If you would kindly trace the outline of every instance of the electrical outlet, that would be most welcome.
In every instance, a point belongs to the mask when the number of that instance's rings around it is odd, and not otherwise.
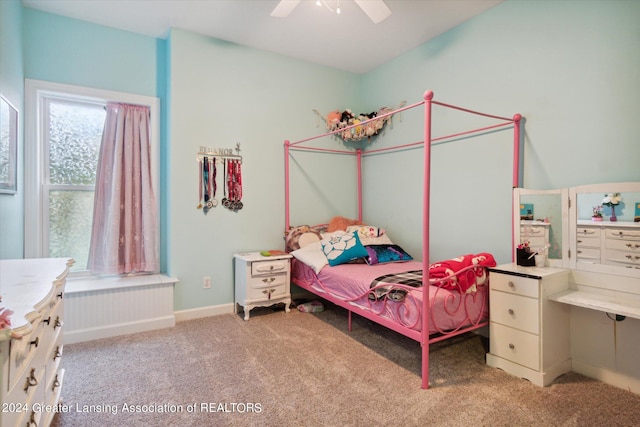
[[[205,276],[203,279],[203,288],[206,289],[210,289],[211,287],[211,277],[209,276]]]

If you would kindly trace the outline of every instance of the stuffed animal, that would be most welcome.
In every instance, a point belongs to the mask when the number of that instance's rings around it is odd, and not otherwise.
[[[289,252],[299,249],[311,243],[322,240],[321,234],[307,225],[294,227],[285,232],[286,249]]]
[[[346,231],[347,227],[355,225],[365,225],[365,224],[357,220],[344,217],[340,216],[336,216],[331,219],[327,228],[327,232],[331,232],[341,230]]]

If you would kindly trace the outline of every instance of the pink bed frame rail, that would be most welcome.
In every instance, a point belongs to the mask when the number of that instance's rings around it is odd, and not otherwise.
[[[521,115],[516,113],[510,118],[479,112],[433,100],[434,93],[429,90],[424,93],[422,101],[390,112],[360,123],[357,126],[362,126],[372,121],[424,105],[424,140],[380,149],[367,150],[366,154],[380,153],[424,145],[424,166],[422,234],[422,263],[423,272],[422,279],[423,289],[428,289],[429,283],[430,236],[429,232],[430,208],[431,145],[435,142],[443,141],[462,136],[477,134],[503,127],[513,126],[513,167],[512,184],[513,188],[519,187]],[[321,134],[294,142],[285,141],[285,230],[290,228],[290,168],[289,159],[291,150],[315,151],[356,156],[357,167],[358,219],[362,221],[362,163],[363,151],[359,149],[354,151],[303,146],[301,144],[329,136],[356,126],[356,124],[336,131]],[[497,124],[465,131],[435,138],[432,137],[432,108],[434,104],[443,107],[498,120]],[[462,334],[486,325],[486,322],[435,337],[429,337],[429,316],[422,315],[422,327],[419,335],[399,328],[391,321],[359,309],[358,314],[384,326],[420,342],[422,351],[422,389],[429,389],[429,344]],[[429,313],[429,292],[423,292],[422,313]],[[349,312],[349,331],[351,328],[351,309],[348,305],[342,304]],[[512,212],[512,230],[516,219]],[[512,247],[516,244],[512,240]]]

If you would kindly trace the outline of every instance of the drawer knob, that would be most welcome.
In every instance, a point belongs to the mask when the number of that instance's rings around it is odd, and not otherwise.
[[[515,285],[511,280],[510,282],[509,280],[508,285],[510,288],[514,288],[515,286]]]
[[[48,325],[49,325],[51,320],[51,316],[47,317],[47,318],[42,320],[42,322]]]
[[[34,345],[37,349],[39,342],[39,337],[36,337],[35,340],[32,341],[28,344],[30,345]]]
[[[27,392],[30,386],[35,386],[39,383],[35,377],[35,368],[32,368],[30,374],[30,375],[27,379],[25,384],[24,391]]]
[[[55,351],[54,353],[53,360],[55,361],[56,359],[61,357],[62,355],[61,351],[59,346],[57,346]]]
[[[54,330],[59,327],[62,327],[63,325],[63,324],[60,320],[59,316],[57,316],[53,327]]]
[[[273,289],[267,289],[263,291],[263,294],[266,294],[269,300],[271,299],[271,294],[277,289]]]
[[[508,309],[508,314],[512,316],[514,315],[514,310],[512,309]]]
[[[513,350],[515,349],[515,345],[511,343],[509,345],[509,349]]]
[[[273,277],[269,277],[271,278],[264,278],[262,281],[265,283],[272,283],[277,278]]]
[[[60,383],[58,379],[58,376],[57,373],[53,382],[52,389],[52,391],[55,391],[56,388],[60,386]]]

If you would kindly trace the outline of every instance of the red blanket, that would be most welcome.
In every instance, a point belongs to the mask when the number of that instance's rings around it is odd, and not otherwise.
[[[492,254],[486,253],[481,253],[477,254],[472,254],[462,255],[456,258],[444,261],[434,263],[429,266],[429,276],[431,280],[451,277],[451,279],[443,283],[442,287],[449,289],[458,289],[464,293],[476,291],[476,284],[481,283],[486,279],[484,270],[471,270],[466,274],[455,276],[455,273],[467,267],[478,265],[478,266],[491,267],[496,266],[496,262]]]

